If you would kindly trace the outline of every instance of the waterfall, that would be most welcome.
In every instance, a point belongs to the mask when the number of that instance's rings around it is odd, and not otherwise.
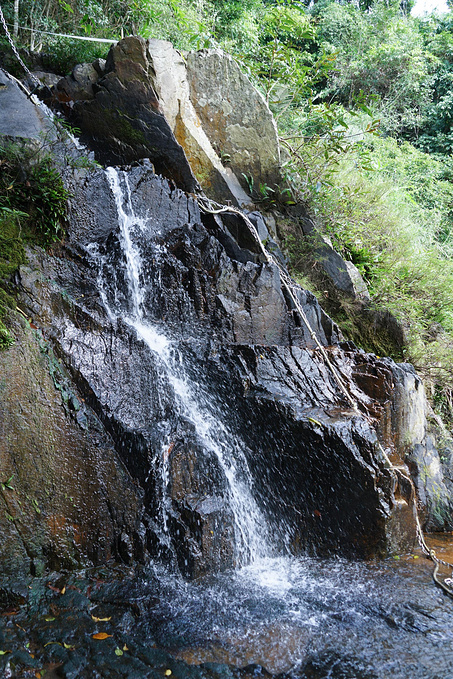
[[[147,319],[143,307],[143,298],[141,277],[142,265],[140,253],[136,243],[140,236],[146,234],[149,227],[147,218],[136,214],[133,207],[127,173],[109,167],[106,171],[109,184],[116,203],[120,230],[120,243],[125,261],[129,308],[126,313],[120,303],[108,301],[106,291],[101,289],[110,318],[120,318],[131,327],[155,356],[160,372],[160,378],[170,385],[180,415],[192,424],[202,448],[216,457],[225,478],[229,504],[234,518],[236,563],[240,564],[251,563],[271,553],[266,522],[254,499],[252,492],[253,482],[244,452],[245,444],[230,432],[222,420],[222,413],[214,412],[212,405],[191,380],[184,369],[183,359],[176,342],[171,341],[164,333]],[[164,441],[162,448],[162,462],[160,466],[163,493],[162,506],[162,530],[166,533],[168,510],[170,501],[166,493],[169,479],[168,456],[168,441]],[[102,287],[102,261],[100,279]],[[114,301],[118,297],[115,290]],[[112,299],[112,290],[108,298]]]

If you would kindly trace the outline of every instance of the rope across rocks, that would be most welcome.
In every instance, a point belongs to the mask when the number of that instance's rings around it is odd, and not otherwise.
[[[201,210],[206,213],[216,215],[230,213],[239,215],[243,220],[259,246],[267,262],[273,264],[278,268],[283,286],[284,286],[300,317],[330,370],[341,391],[357,414],[363,417],[368,417],[360,412],[357,403],[349,392],[345,383],[330,360],[323,346],[312,328],[306,315],[297,297],[297,290],[296,285],[287,272],[278,261],[266,248],[262,242],[255,226],[246,214],[238,208],[222,205],[206,198],[197,197],[197,200]],[[378,445],[388,468],[396,479],[400,474],[410,485],[413,497],[414,517],[416,528],[416,534],[419,545],[423,553],[434,562],[435,566],[433,574],[433,580],[446,594],[453,598],[453,578],[447,578],[442,581],[438,576],[438,572],[441,565],[453,570],[453,565],[437,557],[435,550],[428,547],[425,540],[416,505],[416,490],[412,479],[405,470],[392,464],[383,446],[379,443]]]

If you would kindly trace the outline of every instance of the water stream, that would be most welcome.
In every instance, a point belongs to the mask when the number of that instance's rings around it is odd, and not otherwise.
[[[245,445],[231,433],[223,423],[221,413],[212,411],[212,404],[191,381],[184,370],[184,365],[177,344],[170,341],[162,331],[146,319],[143,307],[143,295],[141,285],[142,269],[139,250],[134,245],[132,234],[137,238],[149,228],[147,218],[137,216],[133,208],[127,173],[108,167],[107,176],[117,206],[121,243],[126,263],[126,275],[131,303],[126,316],[120,303],[113,309],[104,292],[103,296],[110,317],[120,317],[130,326],[134,328],[138,336],[158,358],[161,370],[161,379],[166,380],[172,389],[182,417],[190,421],[204,450],[215,455],[224,474],[228,489],[229,504],[234,516],[236,562],[242,564],[252,562],[269,555],[272,551],[265,520],[254,499],[251,489],[253,482],[243,451]],[[168,482],[168,441],[163,444],[163,463],[161,471],[163,483],[162,514],[163,530],[166,531],[166,507],[168,501],[165,494],[165,488]]]

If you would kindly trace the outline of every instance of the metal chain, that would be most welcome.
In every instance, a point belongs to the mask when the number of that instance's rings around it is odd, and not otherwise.
[[[23,61],[14,43],[9,31],[0,4],[0,19],[3,25],[4,31],[14,53],[22,67],[26,73],[30,78],[35,85],[36,86],[40,86],[41,84],[39,80],[33,75]]]

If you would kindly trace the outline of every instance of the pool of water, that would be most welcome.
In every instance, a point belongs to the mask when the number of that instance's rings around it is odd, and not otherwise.
[[[251,566],[195,583],[181,583],[155,572],[147,585],[159,591],[158,600],[139,625],[145,634],[153,634],[160,644],[176,656],[190,663],[222,662],[237,666],[245,666],[252,663],[260,665],[272,674],[288,673],[295,677],[337,677],[413,679],[425,677],[453,678],[453,600],[444,595],[432,582],[432,563],[419,555],[377,563],[350,562],[341,560],[293,559],[285,558],[263,559]],[[446,558],[453,548],[451,540],[436,547],[439,556]]]
[[[163,565],[150,565],[144,571],[100,569],[77,574],[55,573],[12,588],[9,604],[3,603],[0,619],[0,677],[66,677],[70,679],[105,677],[200,679],[224,679],[266,677],[289,679],[452,679],[453,675],[453,601],[432,582],[433,563],[418,553],[378,562],[279,557],[258,559],[253,565],[189,583]],[[430,536],[427,540],[441,558],[453,561],[453,536]],[[0,583],[0,593],[4,598],[6,589]],[[452,575],[445,568],[443,576]]]

